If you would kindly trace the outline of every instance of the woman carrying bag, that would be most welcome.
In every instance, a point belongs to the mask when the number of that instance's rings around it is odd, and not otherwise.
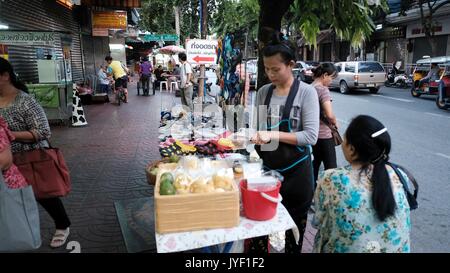
[[[337,69],[333,63],[323,63],[312,70],[314,78],[314,81],[311,85],[317,90],[321,111],[318,141],[313,147],[313,154],[314,158],[313,162],[314,174],[314,181],[316,186],[320,166],[323,162],[325,170],[336,168],[337,164],[335,146],[340,145],[340,143],[335,141],[333,134],[337,132],[337,120],[332,108],[331,100],[332,101],[330,93],[329,86],[331,82],[338,74]]]
[[[256,101],[256,108],[258,115],[258,131],[252,140],[259,155],[262,159],[265,167],[280,172],[284,178],[280,191],[283,198],[283,203],[299,229],[300,237],[298,241],[294,238],[294,233],[290,230],[286,232],[286,244],[285,249],[286,253],[300,253],[307,220],[307,214],[313,198],[313,173],[311,159],[311,145],[316,144],[319,127],[319,106],[317,93],[313,87],[293,78],[292,70],[295,65],[295,50],[289,42],[283,39],[282,34],[276,33],[273,39],[263,50],[265,72],[272,83],[264,86],[258,91]],[[252,240],[253,246],[250,246],[250,251],[265,252],[268,245],[265,237],[258,240]]]
[[[13,154],[49,147],[48,140],[50,136],[50,128],[44,110],[31,96],[27,94],[27,89],[25,85],[18,81],[11,65],[6,59],[0,57],[0,116],[5,119],[15,140],[11,145],[11,149]],[[70,232],[69,227],[71,223],[67,215],[63,204],[59,197],[37,199],[38,203],[47,211],[55,222],[56,227],[56,231],[50,244],[52,248],[62,247],[65,244]]]

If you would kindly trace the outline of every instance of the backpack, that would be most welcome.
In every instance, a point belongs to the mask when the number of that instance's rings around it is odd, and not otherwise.
[[[403,186],[410,208],[410,210],[414,210],[418,208],[417,195],[418,197],[418,188],[419,190],[418,184],[414,177],[404,168],[400,166],[393,163],[388,162],[387,165],[391,166],[394,171],[399,178]],[[405,174],[408,179],[410,183],[405,179]]]

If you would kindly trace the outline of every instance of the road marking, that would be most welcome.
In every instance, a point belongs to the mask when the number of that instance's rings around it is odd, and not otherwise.
[[[408,102],[410,103],[415,101],[412,100],[404,99],[389,97],[381,95],[377,95],[373,94],[371,96],[379,97],[387,99],[395,100],[404,102]]]
[[[445,158],[450,159],[450,156],[440,153],[436,153],[434,154]]]
[[[424,113],[426,114],[439,117],[445,118],[449,118],[450,120],[450,116],[446,116],[444,115],[438,114],[427,112]]]

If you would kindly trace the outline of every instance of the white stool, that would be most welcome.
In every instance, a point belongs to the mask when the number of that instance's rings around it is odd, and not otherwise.
[[[172,81],[174,82],[171,82],[171,89],[174,93],[178,88],[178,83],[176,81]]]
[[[162,85],[164,84],[165,85],[165,89],[168,90],[168,82],[166,81],[161,81],[160,84],[160,93],[162,93]]]

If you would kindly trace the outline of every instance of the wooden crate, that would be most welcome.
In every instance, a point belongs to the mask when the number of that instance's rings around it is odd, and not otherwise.
[[[156,182],[154,195],[155,217],[155,230],[160,234],[172,232],[190,231],[206,229],[221,228],[228,228],[238,226],[240,218],[239,211],[239,193],[237,185],[234,184],[234,190],[220,193],[205,193],[178,195],[159,195],[160,181],[160,177],[162,173],[176,169],[176,164],[161,164]]]

